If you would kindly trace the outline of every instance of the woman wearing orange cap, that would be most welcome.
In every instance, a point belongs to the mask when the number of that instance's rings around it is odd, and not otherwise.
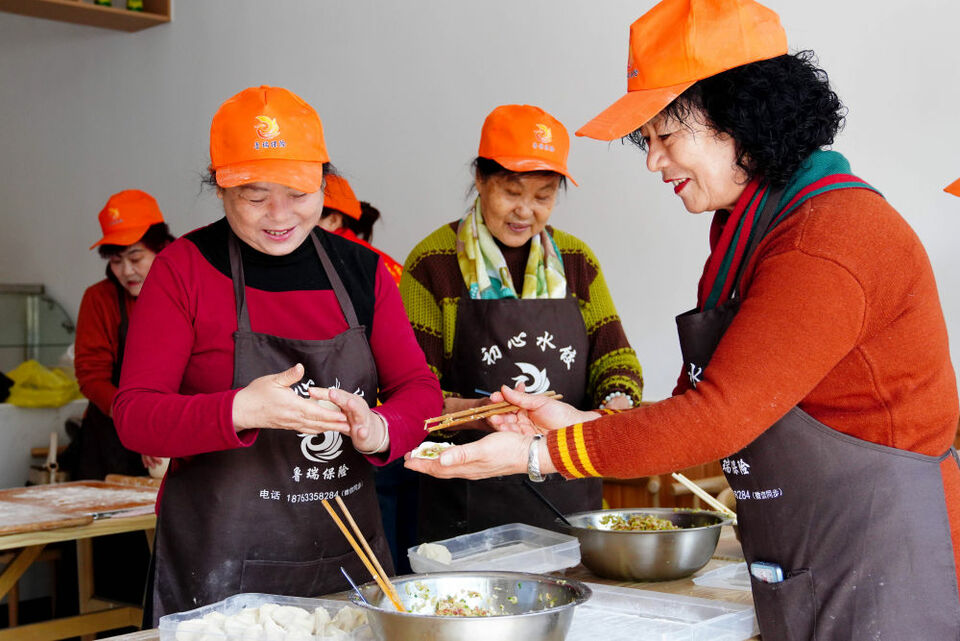
[[[123,447],[112,420],[112,404],[117,391],[129,317],[156,255],[174,239],[154,198],[140,190],[126,190],[112,195],[98,215],[103,235],[90,249],[97,248],[101,256],[108,261],[105,279],[88,288],[82,299],[78,316],[75,346],[75,368],[81,391],[90,401],[82,423],[75,479],[102,479],[108,474],[144,475],[148,466],[158,466],[157,458],[142,456]]]
[[[440,410],[440,394],[406,319],[398,291],[379,256],[361,245],[317,229],[323,206],[323,178],[331,172],[319,117],[307,103],[284,88],[256,87],[242,91],[222,105],[211,122],[211,179],[223,204],[225,217],[178,240],[157,258],[129,332],[126,360],[114,409],[120,436],[129,448],[173,458],[159,501],[151,598],[146,601],[145,622],[154,626],[160,616],[214,602],[241,591],[309,596],[348,588],[341,566],[360,579],[366,570],[318,502],[341,496],[378,557],[389,567],[371,470],[415,447],[423,439],[422,421]]]
[[[373,226],[380,217],[380,212],[369,203],[358,201],[348,181],[340,176],[329,176],[326,181],[324,206],[320,224],[321,228],[358,243],[378,253],[381,257],[386,267],[399,286],[403,267],[387,254],[370,244]]]
[[[491,111],[484,123],[474,167],[477,197],[466,216],[436,230],[416,247],[407,259],[401,289],[406,309],[432,369],[438,374],[445,397],[444,411],[456,411],[487,403],[482,391],[522,383],[531,392],[557,391],[576,408],[627,408],[640,401],[643,381],[640,364],[629,344],[595,256],[584,242],[548,225],[560,188],[570,176],[566,164],[570,140],[564,126],[544,110],[530,105],[503,105]],[[545,527],[555,527],[554,518],[522,483],[524,476],[516,476],[473,482],[424,478],[421,482],[419,539],[430,541],[517,521]],[[599,479],[565,483],[559,475],[551,475],[542,489],[562,509],[573,511],[600,508],[602,498]],[[482,437],[482,424],[446,436],[458,444]],[[444,518],[437,518],[437,505],[442,505]]]
[[[482,477],[519,472],[559,471],[566,477],[641,477],[720,459],[735,495],[744,554],[751,568],[754,601],[763,639],[960,639],[960,461],[951,446],[960,412],[946,329],[929,260],[915,233],[877,191],[853,175],[841,154],[826,151],[843,120],[843,107],[807,51],[788,56],[785,34],[775,13],[751,0],[663,0],[631,26],[628,94],[577,133],[601,139],[627,138],[646,150],[648,170],[660,173],[690,213],[715,212],[710,237],[712,249],[700,283],[697,308],[678,317],[684,376],[672,399],[608,417],[504,388],[501,396],[525,409],[497,423],[509,430],[443,453],[440,462],[408,461],[408,466],[440,476]]]

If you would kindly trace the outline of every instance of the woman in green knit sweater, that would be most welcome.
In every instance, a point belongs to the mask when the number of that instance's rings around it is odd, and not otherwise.
[[[557,391],[568,402],[582,408],[626,409],[640,402],[643,384],[641,367],[625,335],[596,257],[585,243],[571,235],[546,226],[560,189],[570,178],[565,165],[570,139],[562,124],[540,108],[526,105],[506,105],[496,108],[484,122],[475,170],[476,201],[463,218],[440,227],[416,246],[407,259],[400,289],[415,334],[444,391],[446,413],[486,404],[485,391],[522,384],[528,392]],[[554,518],[522,485],[524,474],[480,481],[421,479],[419,539],[437,540],[514,521],[553,528]],[[602,500],[599,479],[565,483],[554,474],[540,488],[565,513],[599,508]],[[458,444],[483,437],[485,426],[478,422],[440,436]]]

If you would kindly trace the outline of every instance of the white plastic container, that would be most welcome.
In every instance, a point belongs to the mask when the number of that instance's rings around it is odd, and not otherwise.
[[[540,574],[557,571],[576,566],[580,563],[580,548],[578,538],[525,524],[513,523],[434,542],[447,548],[453,558],[449,565],[425,557],[417,552],[417,547],[408,548],[408,557],[414,573],[475,570],[512,571]]]
[[[639,639],[646,641],[743,641],[759,634],[752,605],[683,596],[651,591],[587,583],[593,593],[592,599],[577,608],[566,641],[635,641]]]
[[[752,590],[750,577],[746,563],[739,563],[721,567],[694,578],[693,582],[698,585],[706,587],[718,588],[736,590],[749,592]]]
[[[199,635],[191,632],[177,634],[177,627],[181,622],[199,619],[214,612],[227,616],[231,616],[246,608],[258,608],[266,604],[300,607],[312,614],[316,608],[323,607],[332,619],[344,606],[354,607],[347,601],[295,597],[253,593],[242,593],[227,598],[219,602],[188,611],[161,617],[159,623],[159,641],[250,641],[351,641],[374,641],[374,636],[368,625],[361,626],[350,633],[336,632],[331,635],[302,635],[294,633],[270,636],[264,634],[235,636],[222,633],[218,634],[205,632]]]

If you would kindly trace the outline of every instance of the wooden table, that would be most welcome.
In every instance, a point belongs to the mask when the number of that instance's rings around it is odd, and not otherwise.
[[[743,561],[740,546],[736,540],[732,528],[725,526],[716,553],[706,566],[690,577],[666,582],[620,582],[601,578],[594,575],[581,565],[566,572],[565,576],[588,582],[641,589],[694,597],[752,605],[752,596],[750,592],[706,587],[697,585],[691,580],[695,577],[724,566]],[[109,641],[159,641],[159,631],[154,629],[114,637]],[[761,640],[759,636],[754,636],[751,641]]]
[[[32,487],[0,491],[0,502],[5,508],[8,518],[0,535],[0,551],[14,550],[13,559],[0,574],[0,600],[7,595],[48,544],[75,540],[77,547],[78,587],[80,615],[8,628],[0,630],[0,641],[51,641],[78,636],[92,639],[95,632],[131,626],[139,626],[142,619],[142,608],[94,598],[92,544],[92,537],[129,532],[144,531],[149,544],[152,548],[156,518],[148,505],[149,513],[134,513],[94,519],[90,514],[78,519],[76,515],[90,509],[89,505],[80,506],[84,497],[80,496],[72,505],[56,505],[57,510],[62,510],[62,518],[44,520],[24,517],[22,527],[16,528],[11,523],[19,513],[15,508],[21,505],[29,505]],[[37,486],[35,493],[46,498],[54,486]],[[63,485],[64,496],[69,496],[72,488],[82,487],[81,483]],[[57,512],[42,505],[38,508],[42,514]],[[119,502],[115,507],[130,504]],[[98,504],[93,507],[98,510],[102,506]]]

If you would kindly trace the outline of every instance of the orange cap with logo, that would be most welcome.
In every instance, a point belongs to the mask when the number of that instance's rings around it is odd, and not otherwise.
[[[960,197],[960,179],[958,179],[943,189],[944,191],[950,194]]]
[[[314,109],[298,96],[284,88],[262,86],[245,89],[222,104],[212,119],[210,138],[211,169],[215,170],[217,185],[226,188],[254,182],[269,182],[281,184],[308,193],[316,192],[321,188],[323,177],[322,165],[329,160],[325,145],[321,120]]]
[[[563,124],[541,108],[529,105],[503,105],[496,108],[488,115],[483,124],[477,156],[493,160],[509,170],[517,172],[552,171],[562,174],[577,184],[568,171],[566,164],[569,148],[569,135]]]
[[[746,64],[787,54],[786,34],[775,12],[752,0],[662,0],[630,26],[627,72],[627,94],[578,130],[575,134],[602,140],[612,140],[629,134],[647,122],[697,81]]]
[[[324,191],[324,208],[329,207],[357,220],[361,219],[361,206],[352,189],[347,180],[339,176],[331,175],[327,175]]]
[[[151,225],[164,222],[163,216],[155,199],[145,192],[138,190],[124,190],[110,197],[98,216],[103,237],[91,246],[91,250],[100,245],[110,245],[127,246],[137,243],[144,235]]]

